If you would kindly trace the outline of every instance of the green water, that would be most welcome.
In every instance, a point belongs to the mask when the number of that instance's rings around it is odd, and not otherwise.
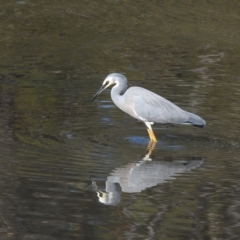
[[[240,3],[236,1],[120,1],[44,1],[4,1],[0,2],[0,145],[0,235],[1,239],[22,239],[26,240],[51,239],[159,239],[163,240],[210,239],[239,239],[240,201],[239,169],[240,99]],[[186,126],[168,126],[154,125],[154,132],[159,141],[151,154],[147,158],[148,135],[144,125],[119,110],[112,102],[108,91],[102,93],[94,103],[90,101],[101,85],[104,78],[111,72],[123,73],[128,79],[128,85],[144,87],[161,95],[188,111],[196,113],[206,120],[207,126],[203,129]]]

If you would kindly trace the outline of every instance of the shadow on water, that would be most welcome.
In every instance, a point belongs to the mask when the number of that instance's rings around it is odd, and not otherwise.
[[[121,192],[130,193],[137,193],[143,191],[147,188],[150,188],[174,179],[177,177],[177,174],[187,172],[196,168],[200,166],[203,161],[203,157],[191,157],[183,158],[185,157],[174,158],[170,157],[156,158],[157,157],[152,158],[151,156],[155,147],[156,143],[150,141],[146,149],[146,153],[144,157],[137,161],[131,162],[125,165],[112,170],[107,178],[99,178],[93,175],[90,176],[90,180],[92,181],[92,185],[93,189],[97,194],[99,201],[100,202],[106,205],[116,205],[120,203],[121,197]]]

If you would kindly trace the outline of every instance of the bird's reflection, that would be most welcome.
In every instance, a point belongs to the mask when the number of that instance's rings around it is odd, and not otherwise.
[[[155,147],[156,143],[150,141],[146,149],[146,153],[144,157],[139,161],[130,163],[124,166],[114,169],[106,179],[100,179],[97,177],[91,177],[92,184],[93,188],[96,192],[100,202],[106,205],[117,205],[120,201],[121,196],[121,192],[134,193],[143,191],[144,189],[152,187],[164,182],[175,178],[174,175],[178,173],[182,173],[198,167],[203,161],[202,157],[198,157],[173,159],[166,158],[156,159],[151,159],[151,155]]]

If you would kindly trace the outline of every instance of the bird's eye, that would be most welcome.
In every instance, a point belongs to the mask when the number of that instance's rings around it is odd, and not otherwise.
[[[107,86],[109,83],[109,81],[108,81],[103,85]]]

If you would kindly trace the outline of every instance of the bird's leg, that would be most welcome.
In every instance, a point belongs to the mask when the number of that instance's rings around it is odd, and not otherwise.
[[[148,143],[148,145],[146,149],[146,154],[144,158],[142,159],[145,160],[151,161],[151,158],[150,157],[152,153],[155,148],[156,144],[157,143],[150,140]]]
[[[153,151],[154,150],[157,143],[158,142],[149,141],[147,148],[148,154],[151,155]]]
[[[156,142],[157,142],[157,140],[151,127],[151,123],[149,122],[144,122],[147,127],[147,130],[151,141]]]
[[[150,139],[152,142],[157,142],[157,140],[152,129],[147,129]]]

